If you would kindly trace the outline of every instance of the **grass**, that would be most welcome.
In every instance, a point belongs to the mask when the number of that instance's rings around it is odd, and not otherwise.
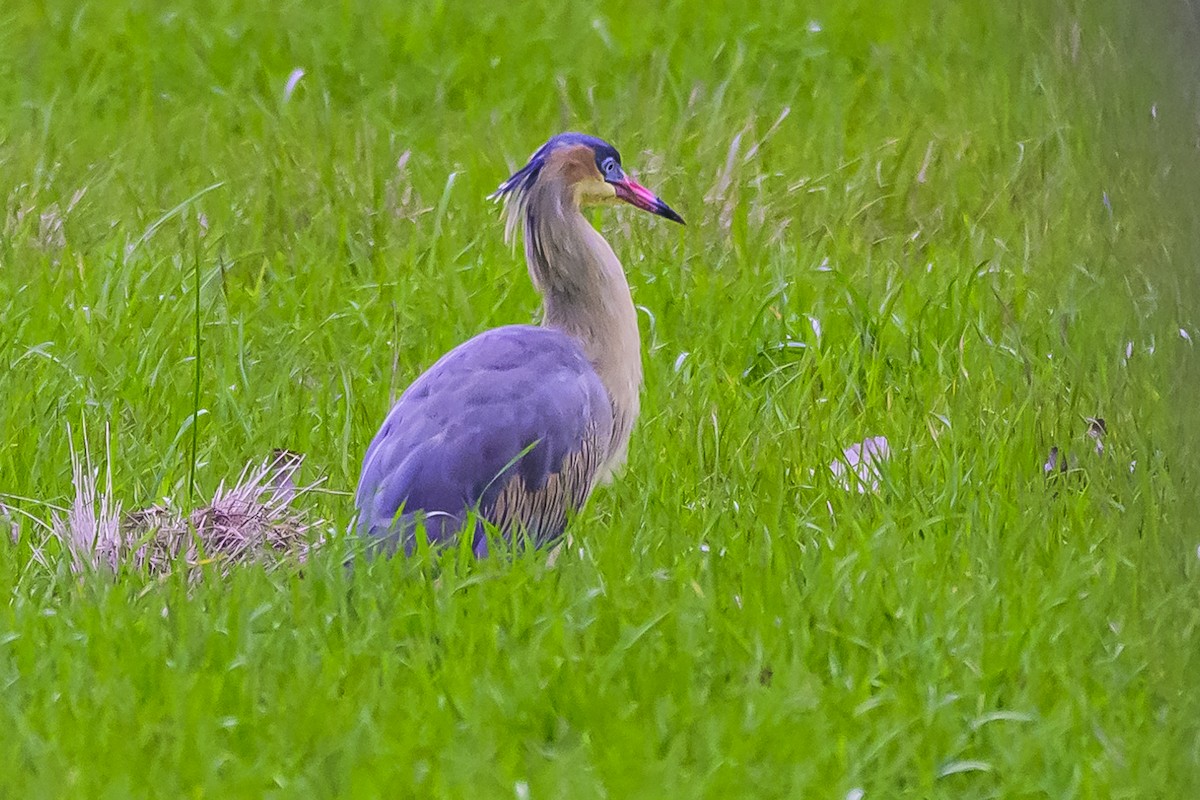
[[[1197,176],[1194,11],[1103,2],[730,4],[522,3],[73,3],[29,0],[0,7],[0,483],[17,538],[0,560],[0,795],[15,797],[720,797],[1127,798],[1196,796],[1200,789],[1200,647],[1196,513]],[[539,303],[485,196],[548,135],[572,127],[610,138],[634,173],[689,219],[684,230],[623,209],[599,221],[625,262],[642,315],[646,388],[625,474],[595,496],[553,564],[543,552],[476,563],[454,550],[342,572],[340,538],[301,568],[242,567],[195,583],[136,571],[74,577],[63,554],[32,560],[48,510],[30,498],[65,504],[72,494],[69,425],[100,443],[109,428],[114,489],[125,508],[200,498],[279,446],[306,454],[305,476],[351,491],[363,451],[397,392],[442,352],[485,327],[533,319]],[[886,435],[892,451],[877,492],[845,492],[827,467],[845,446]],[[1048,482],[1042,468],[1052,445],[1070,452],[1076,468]],[[349,498],[328,494],[313,511],[344,530]],[[1103,454],[1086,435],[1090,416],[1106,419]]]

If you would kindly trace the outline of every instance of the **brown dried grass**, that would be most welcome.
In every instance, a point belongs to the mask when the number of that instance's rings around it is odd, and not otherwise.
[[[190,571],[214,563],[224,573],[234,565],[255,562],[278,564],[290,559],[303,563],[310,551],[322,542],[314,534],[324,521],[312,518],[295,502],[321,484],[323,479],[299,487],[294,480],[303,462],[303,455],[279,449],[263,462],[247,464],[232,487],[221,484],[210,501],[187,514],[168,502],[125,513],[113,495],[111,469],[106,470],[104,487],[98,486],[99,470],[93,467],[85,440],[84,455],[72,451],[72,470],[75,495],[69,508],[51,513],[50,532],[70,558],[73,571],[78,573],[88,569],[117,569],[126,566],[163,576],[181,565]]]

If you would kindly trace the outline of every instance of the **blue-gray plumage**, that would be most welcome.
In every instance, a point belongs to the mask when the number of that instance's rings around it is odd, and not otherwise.
[[[481,333],[447,353],[404,391],[367,450],[356,496],[358,533],[386,552],[411,551],[419,524],[432,542],[448,541],[461,532],[474,512],[473,549],[480,556],[488,551],[482,520],[492,523],[507,537],[519,532],[540,546],[561,535],[570,514],[584,505],[592,489],[620,465],[638,408],[641,370],[636,314],[622,268],[608,245],[583,217],[579,206],[623,201],[681,223],[682,219],[653,194],[624,175],[616,150],[601,140],[578,134],[563,134],[550,140],[495,193],[507,203],[509,235],[519,225],[524,231],[526,258],[532,279],[545,298],[543,326],[512,325]]]

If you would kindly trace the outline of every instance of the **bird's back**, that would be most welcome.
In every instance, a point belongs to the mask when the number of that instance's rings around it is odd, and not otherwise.
[[[567,514],[583,505],[612,444],[613,417],[610,397],[576,339],[550,328],[513,325],[486,331],[450,351],[408,387],[394,406],[367,451],[356,496],[358,531],[388,551],[411,548],[415,525],[421,520],[431,541],[442,541],[460,531],[472,509],[506,533],[520,528],[540,544],[561,534]],[[481,525],[471,532],[477,553],[487,552]]]

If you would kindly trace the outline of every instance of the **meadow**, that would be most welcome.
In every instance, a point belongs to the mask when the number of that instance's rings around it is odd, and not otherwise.
[[[1200,541],[1196,492],[1200,325],[1200,82],[1193,5],[1072,2],[595,3],[344,2],[11,0],[0,7],[0,595],[0,797],[957,798],[1179,798],[1200,796]],[[688,219],[684,228],[623,208],[595,216],[625,265],[641,315],[646,386],[626,468],[576,519],[562,549],[476,561],[455,549],[342,569],[361,454],[400,390],[444,351],[486,327],[537,319],[539,301],[487,195],[550,134],[581,129],[616,144],[629,171]],[[303,477],[326,490],[306,497],[327,541],[306,559],[152,575],[132,565],[77,574],[42,523],[73,498],[71,459],[85,435],[122,508],[197,503],[276,447],[304,453]],[[879,435],[890,445],[875,486],[845,485],[829,466],[850,445]]]

